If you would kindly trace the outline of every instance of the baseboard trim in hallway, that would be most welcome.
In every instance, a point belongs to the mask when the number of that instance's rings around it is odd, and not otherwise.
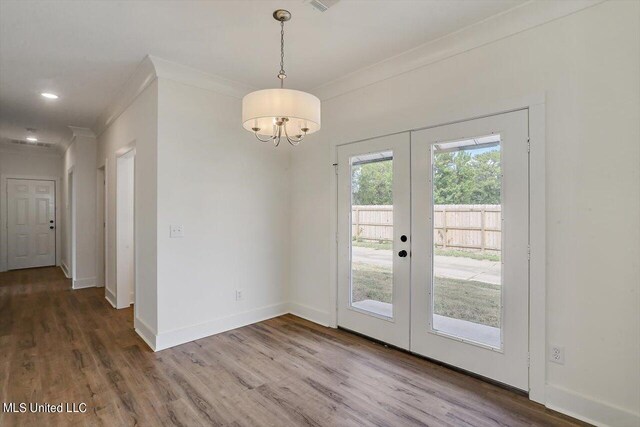
[[[68,267],[63,260],[62,262],[61,260],[60,266],[66,278],[67,278],[71,279],[71,275]]]
[[[152,328],[143,321],[137,317],[134,320],[134,327],[135,331],[145,342],[149,346],[151,350],[156,351],[156,335]]]
[[[117,309],[116,302],[115,304],[116,299],[115,294],[105,287],[105,298],[109,303],[112,307]]]
[[[90,278],[85,278],[74,280],[73,281],[73,286],[72,284],[73,289],[82,289],[92,287],[96,287],[96,277],[88,277]]]

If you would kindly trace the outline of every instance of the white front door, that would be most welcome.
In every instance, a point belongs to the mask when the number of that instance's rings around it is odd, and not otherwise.
[[[528,298],[529,286],[528,251],[529,224],[528,155],[528,114],[525,110],[338,146],[338,325],[345,328],[523,390],[528,391]]]
[[[338,205],[339,274],[338,283],[338,325],[405,349],[409,349],[409,330],[410,264],[408,236],[410,232],[410,147],[409,132],[346,145],[338,147],[339,200]]]
[[[7,179],[8,257],[8,269],[18,269],[55,265],[55,182],[45,180]]]
[[[411,351],[524,390],[528,392],[528,296],[529,286],[528,251],[528,193],[528,116],[526,110],[412,132],[412,264]]]

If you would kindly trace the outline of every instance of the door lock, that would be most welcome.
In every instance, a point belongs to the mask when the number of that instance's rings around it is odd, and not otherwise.
[[[406,250],[402,250],[397,254],[401,257],[406,257],[408,254]]]

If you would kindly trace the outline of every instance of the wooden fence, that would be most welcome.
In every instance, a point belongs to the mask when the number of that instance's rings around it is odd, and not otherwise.
[[[443,248],[490,251],[501,251],[501,205],[434,205],[434,240],[437,247]],[[369,241],[388,242],[392,240],[393,224],[393,211],[391,205],[373,205],[363,206],[359,205],[352,208],[352,234],[354,239],[362,241]]]

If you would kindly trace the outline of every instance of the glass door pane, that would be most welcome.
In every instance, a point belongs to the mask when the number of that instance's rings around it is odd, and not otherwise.
[[[432,309],[431,327],[436,332],[498,349],[502,348],[501,329],[502,308],[501,221],[501,194],[502,180],[500,135],[433,144],[432,155],[433,241],[433,259],[431,296]]]
[[[352,156],[350,160],[351,172],[351,307],[388,318],[393,318],[393,239],[394,235],[393,222],[393,154],[391,150],[363,155]]]

